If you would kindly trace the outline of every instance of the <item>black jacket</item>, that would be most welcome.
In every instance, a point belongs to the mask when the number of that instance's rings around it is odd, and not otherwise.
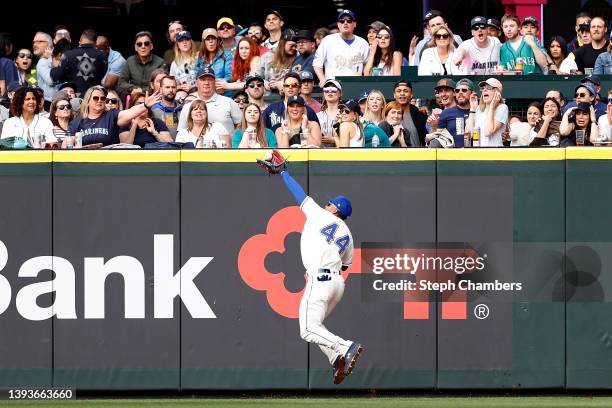
[[[51,69],[51,78],[56,82],[73,82],[77,87],[76,91],[81,97],[89,87],[100,84],[107,71],[108,59],[108,55],[102,51],[95,48],[93,44],[83,44],[76,48],[68,51],[61,57],[60,66]]]
[[[427,116],[422,112],[413,104],[409,104],[410,110],[410,114],[418,133],[419,139],[421,146],[425,146],[425,137],[427,132],[426,127]]]

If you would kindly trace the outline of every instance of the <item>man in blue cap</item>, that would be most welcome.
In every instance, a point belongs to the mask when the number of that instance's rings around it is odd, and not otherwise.
[[[588,103],[594,107],[597,119],[602,116],[607,114],[607,105],[599,101],[598,100],[598,94],[595,82],[599,82],[599,80],[596,76],[592,75],[584,78],[581,82],[581,84],[576,86],[575,91],[575,100],[565,105],[563,109],[563,113],[567,112],[570,108],[576,107],[578,102],[584,102]]]
[[[333,383],[338,384],[351,373],[364,347],[359,343],[344,339],[330,332],[322,323],[342,298],[345,284],[341,272],[348,269],[353,259],[353,238],[345,221],[352,213],[351,201],[342,195],[330,198],[324,208],[320,207],[311,197],[307,196],[301,186],[290,175],[286,168],[286,163],[277,150],[272,155],[280,159],[280,173],[286,186],[306,216],[306,221],[302,232],[300,245],[302,259],[307,275],[307,282],[300,306],[299,313],[300,335],[305,341],[318,345],[333,367]]]

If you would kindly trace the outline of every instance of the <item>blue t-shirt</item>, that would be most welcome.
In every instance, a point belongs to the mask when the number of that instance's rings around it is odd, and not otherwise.
[[[438,129],[446,129],[452,135],[454,139],[454,143],[455,147],[464,147],[464,137],[463,133],[458,135],[456,131],[456,118],[464,118],[464,130],[469,116],[469,108],[466,109],[462,109],[457,106],[456,106],[443,110],[440,115],[438,123]]]
[[[9,59],[3,56],[0,60],[0,80],[5,80],[5,86],[7,86],[12,82],[19,81],[19,75],[18,70],[13,60]]]
[[[267,128],[275,132],[278,127],[280,127],[285,114],[285,106],[284,101],[280,101],[270,105],[264,110],[263,115],[264,123]],[[319,121],[317,116],[313,109],[306,105],[307,116],[309,121],[316,121],[319,125]]]
[[[98,143],[102,143],[104,146],[119,143],[119,127],[117,123],[119,112],[117,109],[113,109],[104,112],[100,117],[95,119],[83,118],[77,118],[70,122],[69,130],[73,136],[80,130],[84,131],[83,145]]]
[[[154,143],[158,140],[145,128],[141,129],[137,128],[135,134],[133,144],[142,147],[148,143]],[[153,118],[155,130],[159,132],[164,131],[168,131],[168,129],[164,123],[158,119]],[[130,130],[131,125],[120,127],[119,133]]]
[[[266,128],[265,131],[265,136],[268,147],[272,147],[274,148],[278,147],[276,138],[275,134],[271,130]],[[241,129],[237,129],[232,136],[232,148],[238,148],[239,145],[242,139],[242,133],[243,133]]]

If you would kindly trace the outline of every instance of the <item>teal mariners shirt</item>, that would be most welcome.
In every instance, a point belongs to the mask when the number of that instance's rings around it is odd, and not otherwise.
[[[516,52],[510,43],[511,42],[505,42],[500,49],[500,56],[501,64],[505,70],[515,70],[516,62],[517,58],[523,58],[524,64],[523,74],[542,73],[540,68],[535,59],[535,56],[530,46],[526,44],[523,37],[521,37],[520,44]],[[546,53],[536,38],[535,43],[539,49]]]

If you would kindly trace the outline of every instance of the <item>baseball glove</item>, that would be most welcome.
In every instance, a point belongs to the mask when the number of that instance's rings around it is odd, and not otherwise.
[[[279,151],[275,149],[270,153],[267,154],[264,160],[257,159],[257,164],[267,172],[270,174],[278,174],[287,168],[286,165],[286,159],[281,155]]]

